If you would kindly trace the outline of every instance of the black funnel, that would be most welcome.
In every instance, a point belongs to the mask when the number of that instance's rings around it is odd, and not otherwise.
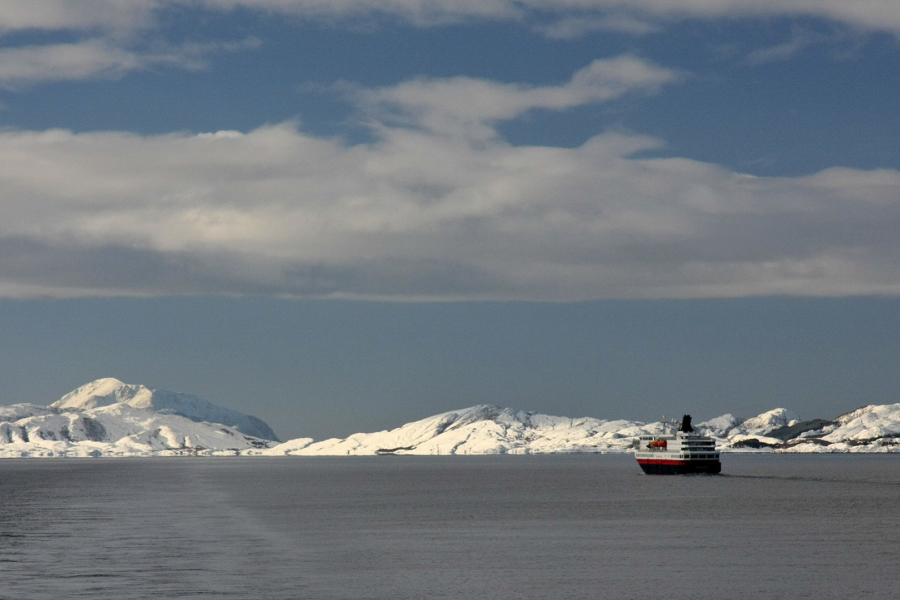
[[[680,431],[685,432],[693,432],[694,430],[691,424],[691,415],[684,415],[680,429]]]

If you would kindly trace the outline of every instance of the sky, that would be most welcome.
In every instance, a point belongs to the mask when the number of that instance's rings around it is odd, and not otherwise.
[[[265,419],[281,437],[326,437],[387,428],[440,412],[485,403],[562,415],[649,420],[686,411],[704,419],[729,412],[745,417],[782,405],[806,417],[831,417],[864,404],[898,402],[900,323],[900,4],[889,0],[233,0],[6,0],[0,6],[0,403],[50,403],[74,387],[103,376],[191,394]]]

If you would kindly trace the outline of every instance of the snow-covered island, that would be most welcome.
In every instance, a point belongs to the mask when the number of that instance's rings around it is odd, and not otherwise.
[[[127,384],[115,379],[100,379],[78,388],[48,406],[24,403],[0,408],[0,458],[26,457],[221,456],[334,456],[396,454],[417,455],[465,454],[518,454],[632,451],[636,436],[660,432],[664,423],[558,417],[487,405],[446,412],[390,430],[318,441],[306,437],[281,443],[267,424],[252,416],[220,407],[195,396]],[[816,419],[803,421],[788,409],[778,408],[744,420],[729,414],[696,424],[694,428],[715,438],[719,449],[726,452],[900,452],[900,404],[865,406],[831,420]]]

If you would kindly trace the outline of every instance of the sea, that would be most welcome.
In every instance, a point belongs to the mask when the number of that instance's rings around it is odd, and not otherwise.
[[[351,600],[489,599],[765,599],[900,598],[900,455],[724,455],[722,475],[644,476],[631,455],[581,455],[505,456],[278,458],[30,459],[0,461],[0,598],[12,600],[81,598],[142,599],[343,599]]]

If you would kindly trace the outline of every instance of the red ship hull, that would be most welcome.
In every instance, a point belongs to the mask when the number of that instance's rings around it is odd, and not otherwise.
[[[695,459],[689,460],[667,459],[658,458],[650,459],[644,459],[642,458],[637,460],[645,474],[685,474],[698,473],[717,474],[721,472],[721,462],[715,459],[709,460],[699,460]]]

